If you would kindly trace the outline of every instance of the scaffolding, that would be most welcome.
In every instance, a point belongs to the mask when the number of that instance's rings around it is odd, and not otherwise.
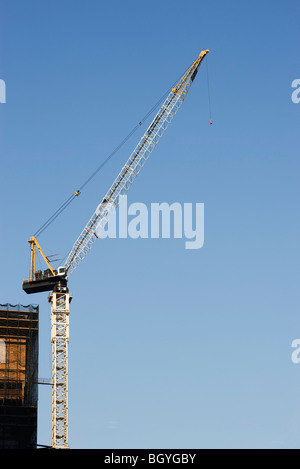
[[[36,448],[37,440],[37,411],[38,389],[38,332],[39,310],[38,306],[32,305],[25,306],[21,305],[0,304],[0,448]]]

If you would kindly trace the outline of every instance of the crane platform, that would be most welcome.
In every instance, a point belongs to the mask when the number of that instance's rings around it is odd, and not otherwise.
[[[35,276],[35,280],[24,280],[22,283],[22,287],[24,291],[28,294],[30,294],[48,291],[53,291],[58,284],[67,283],[65,276],[54,271],[54,276],[48,269],[43,273],[40,271],[36,272]]]

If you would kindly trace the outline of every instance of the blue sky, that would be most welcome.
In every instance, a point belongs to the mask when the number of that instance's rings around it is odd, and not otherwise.
[[[187,5],[177,1],[70,1],[1,1],[0,78],[6,81],[6,104],[0,104],[1,140],[1,234],[0,253],[1,303],[40,304],[40,377],[51,377],[50,310],[46,293],[27,296],[20,287],[29,270],[29,238],[90,175],[205,48],[211,50],[179,112],[128,194],[128,203],[176,202],[205,203],[205,244],[200,250],[187,251],[181,239],[101,239],[70,278],[69,287],[73,295],[70,320],[69,380],[69,443],[74,448],[299,448],[299,366],[291,361],[291,342],[299,336],[299,189],[299,139],[300,105],[291,101],[291,82],[299,77],[299,3],[295,1],[253,2],[190,1]],[[65,257],[141,136],[136,133],[39,240],[46,253]],[[39,444],[51,444],[51,387],[39,386]],[[213,125],[210,127],[206,67],[208,66]]]

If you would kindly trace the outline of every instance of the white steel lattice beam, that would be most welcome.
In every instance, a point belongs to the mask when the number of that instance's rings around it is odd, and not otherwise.
[[[49,295],[49,302],[51,302],[51,332],[52,354],[52,447],[65,449],[69,448],[68,441],[68,354],[69,332],[69,310],[70,296],[67,288],[66,283],[56,287],[54,291]]]
[[[97,237],[97,231],[104,228],[112,212],[113,208],[117,207],[119,203],[119,197],[127,191],[141,170],[148,158],[177,112],[183,102],[190,87],[196,75],[202,60],[209,51],[207,50],[201,52],[196,60],[183,76],[176,86],[169,94],[160,109],[126,163],[92,216],[84,229],[73,246],[66,260],[65,267],[68,277],[75,269],[84,258],[92,247]]]

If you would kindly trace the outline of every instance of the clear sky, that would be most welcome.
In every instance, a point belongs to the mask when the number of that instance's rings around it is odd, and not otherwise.
[[[300,337],[299,310],[299,143],[300,104],[292,103],[292,81],[300,78],[299,57],[299,1],[192,1],[185,3],[177,0],[77,1],[0,0],[0,78],[6,82],[6,103],[0,103],[1,147],[1,232],[0,255],[1,303],[40,304],[40,346],[39,377],[51,378],[50,309],[46,293],[27,296],[20,286],[29,273],[29,236],[81,185],[204,49],[211,49],[183,105],[128,194],[128,203],[140,202],[149,205],[153,202],[205,203],[205,242],[200,250],[185,250],[183,239],[100,239],[70,278],[71,303],[69,363],[69,446],[75,448],[299,448],[300,388],[300,365],[291,361],[291,342]],[[139,139],[137,133],[39,239],[45,253],[65,257]],[[51,445],[51,387],[39,386],[38,444]],[[209,125],[207,65],[213,124]]]

